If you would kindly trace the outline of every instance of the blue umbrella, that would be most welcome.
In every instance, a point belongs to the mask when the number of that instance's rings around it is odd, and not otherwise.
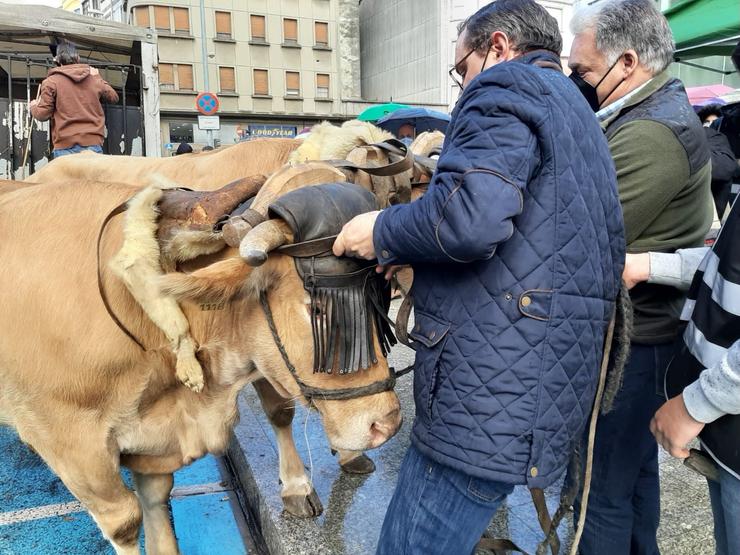
[[[409,124],[414,127],[417,134],[427,131],[431,131],[438,130],[444,133],[450,120],[450,115],[441,112],[424,108],[407,108],[396,110],[377,121],[376,125],[385,130],[397,135],[400,127],[405,124]]]

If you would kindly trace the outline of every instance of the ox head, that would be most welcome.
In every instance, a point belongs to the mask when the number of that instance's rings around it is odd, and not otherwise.
[[[379,446],[396,433],[401,423],[399,400],[393,391],[394,377],[384,356],[393,338],[383,317],[389,302],[387,286],[368,263],[332,256],[330,238],[354,215],[376,209],[375,197],[360,187],[349,184],[333,184],[303,188],[290,192],[272,189],[269,180],[254,199],[252,210],[270,218],[251,229],[241,241],[239,258],[226,258],[191,275],[202,280],[200,285],[170,283],[166,290],[181,297],[229,297],[250,296],[249,332],[243,337],[250,343],[249,358],[260,372],[283,397],[308,402],[320,412],[329,441],[333,448],[358,451]]]

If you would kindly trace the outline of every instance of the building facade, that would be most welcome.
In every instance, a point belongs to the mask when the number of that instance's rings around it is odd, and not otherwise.
[[[252,0],[246,1],[204,0],[205,34],[201,33],[201,8],[199,0],[128,0],[130,23],[155,29],[158,33],[162,132],[166,155],[176,148],[178,143],[187,142],[202,146],[207,142],[207,131],[199,129],[195,101],[197,93],[208,90],[218,95],[220,102],[220,129],[213,131],[215,146],[232,144],[251,137],[270,136],[293,137],[305,127],[323,120],[341,121],[355,116],[368,105],[360,99],[360,67],[358,6],[356,0]],[[208,88],[204,72],[203,54],[206,58]]]
[[[362,78],[362,97],[368,100],[405,102],[445,103],[451,109],[458,97],[457,88],[448,77],[448,70],[453,66],[458,24],[491,0],[360,0],[360,23]],[[573,0],[542,0],[539,1],[558,22],[564,40],[563,61],[566,66],[572,40],[569,25],[573,10]]]

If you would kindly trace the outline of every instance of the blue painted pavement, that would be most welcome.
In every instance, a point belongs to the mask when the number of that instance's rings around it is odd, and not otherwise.
[[[0,427],[0,555],[86,555],[90,554],[113,555],[114,551],[104,538],[87,512],[82,509],[63,484],[37,455],[21,443],[14,431]],[[234,493],[220,461],[210,455],[175,473],[175,487],[171,504],[176,536],[183,555],[246,555],[248,551],[242,531],[245,527]],[[124,480],[131,486],[130,475],[124,470]],[[143,531],[140,543],[143,551]]]

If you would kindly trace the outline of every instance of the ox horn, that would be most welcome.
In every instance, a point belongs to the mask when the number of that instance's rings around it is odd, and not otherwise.
[[[242,240],[239,247],[240,254],[247,264],[254,267],[260,266],[266,262],[269,252],[283,245],[291,243],[293,238],[292,233],[287,223],[279,219],[272,219],[261,223],[252,229]]]

